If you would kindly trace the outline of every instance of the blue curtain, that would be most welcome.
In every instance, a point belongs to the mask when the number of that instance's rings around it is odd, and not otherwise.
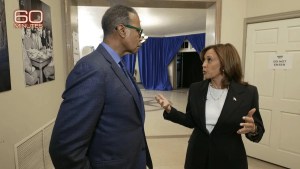
[[[139,50],[138,52],[139,68],[140,75],[141,81],[145,89],[158,90],[172,90],[171,82],[170,82],[168,74],[168,66],[175,56],[183,42],[186,38],[190,42],[197,52],[198,54],[205,46],[205,33],[200,34],[195,34],[182,36],[168,37],[149,37]],[[123,57],[126,67],[133,76],[134,72],[136,58],[136,54],[129,54]]]
[[[160,66],[157,65],[162,65],[161,61],[159,60],[159,56],[161,56],[163,52],[162,52],[161,48],[163,45],[163,38],[155,38],[149,37],[146,42],[141,45],[143,46],[139,49],[138,53],[139,67],[141,81],[145,89],[156,89],[157,85],[156,80],[161,78],[157,77],[158,73],[159,75],[158,70]]]
[[[202,52],[201,51],[205,46],[205,33],[200,33],[202,34],[197,34],[187,35],[186,38],[191,44],[196,51],[198,53]]]
[[[136,60],[136,54],[128,54],[124,56],[123,55],[122,59],[124,62],[127,69],[128,69],[132,76],[134,75],[135,64]]]
[[[141,81],[145,89],[160,90],[173,90],[168,76],[168,66],[175,56],[184,40],[186,36],[175,36],[177,37],[157,38],[149,37],[145,43],[144,42],[142,46],[138,52],[139,66]]]

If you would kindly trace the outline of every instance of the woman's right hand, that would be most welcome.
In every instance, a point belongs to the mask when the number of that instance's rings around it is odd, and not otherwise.
[[[161,94],[159,94],[155,96],[155,101],[156,99],[157,103],[159,103],[162,108],[168,113],[171,111],[171,104],[168,99],[167,99]]]

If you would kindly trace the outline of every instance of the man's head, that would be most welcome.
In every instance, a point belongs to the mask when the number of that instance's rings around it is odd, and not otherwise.
[[[32,32],[31,28],[29,27],[23,29],[25,29],[25,35],[28,37],[30,37]]]
[[[103,16],[102,21],[102,27],[104,34],[104,41],[120,54],[122,56],[128,53],[136,53],[140,45],[142,30],[140,24],[140,20],[138,15],[136,11],[132,8],[127,6],[121,5],[117,5],[108,9]]]

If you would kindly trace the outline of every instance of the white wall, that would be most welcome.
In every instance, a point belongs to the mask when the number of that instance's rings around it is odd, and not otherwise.
[[[300,10],[300,1],[298,0],[247,0],[247,17],[252,17],[266,15],[280,13],[293,11]]]
[[[230,43],[234,45],[237,49],[240,55],[242,54],[243,36],[243,27],[244,19],[246,16],[246,0],[222,0],[222,6],[221,27],[221,43]]]
[[[245,17],[246,18],[260,16],[274,14],[299,10],[300,2],[299,0],[242,0],[222,0],[222,9],[221,32],[221,43],[226,43],[230,42],[236,47],[240,55],[242,55],[243,45],[243,32],[244,26],[243,26]]]
[[[54,45],[54,58],[56,75],[54,81],[49,82],[29,87],[25,87],[21,41],[21,30],[13,27],[13,15],[15,10],[19,9],[18,0],[5,0],[6,21],[8,34],[9,58],[10,63],[11,83],[12,90],[0,93],[0,169],[15,169],[14,149],[14,145],[56,117],[57,112],[61,101],[61,95],[63,91],[66,77],[66,56],[63,32],[62,10],[61,1],[43,0],[43,2],[49,5],[51,9],[51,13]]]

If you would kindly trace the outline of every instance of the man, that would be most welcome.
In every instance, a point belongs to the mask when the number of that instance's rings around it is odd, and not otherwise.
[[[53,131],[49,150],[54,165],[56,169],[90,169],[94,168],[109,169],[145,169],[147,164],[150,169],[152,169],[152,163],[145,136],[144,127],[144,121],[145,115],[142,96],[136,84],[128,74],[119,66],[122,56],[129,53],[136,53],[141,44],[141,32],[139,16],[133,8],[128,7],[121,5],[111,7],[107,10],[102,19],[102,26],[104,33],[104,40],[95,51],[84,57],[78,62],[68,77],[66,84],[66,89],[62,96],[64,100],[61,105]]]
[[[44,67],[43,71],[46,81],[53,80],[54,80],[54,76],[55,72],[54,63],[52,56],[50,56],[51,58],[51,60],[49,64],[45,67]]]
[[[30,27],[28,27],[24,29],[25,34],[23,40],[22,39],[25,49],[27,50],[31,49],[35,49],[34,46],[33,40],[32,37],[32,31]]]
[[[23,53],[22,51],[23,57],[23,61],[25,77],[25,81],[26,85],[30,86],[35,84],[39,82],[39,74],[38,72],[32,64],[30,58],[29,59],[28,54],[24,46],[25,45],[22,45],[23,49]]]

